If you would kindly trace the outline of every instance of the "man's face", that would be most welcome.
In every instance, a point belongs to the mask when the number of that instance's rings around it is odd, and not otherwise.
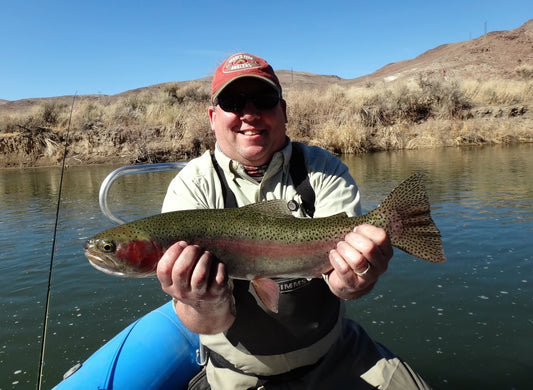
[[[208,112],[212,129],[215,133],[217,141],[221,149],[228,157],[245,165],[257,166],[265,164],[269,161],[274,153],[284,147],[286,134],[286,103],[282,100],[272,108],[266,109],[257,108],[252,101],[248,98],[242,109],[237,112],[224,111],[219,104],[215,107],[210,107]],[[236,80],[223,90],[220,96],[221,100],[223,95],[243,94],[247,97],[253,97],[263,94],[271,94],[274,89],[263,81],[248,77]]]

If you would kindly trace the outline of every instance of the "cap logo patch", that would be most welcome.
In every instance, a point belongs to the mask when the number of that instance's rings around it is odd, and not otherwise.
[[[228,73],[240,71],[246,69],[260,68],[261,64],[258,58],[248,54],[238,54],[229,58],[226,62],[223,69],[223,73]]]

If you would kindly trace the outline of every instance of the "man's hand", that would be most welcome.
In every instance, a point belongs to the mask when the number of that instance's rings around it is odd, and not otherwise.
[[[329,257],[333,270],[328,276],[328,281],[331,291],[340,298],[347,300],[361,297],[371,290],[379,278],[386,270],[393,253],[393,249],[387,234],[384,229],[369,225],[360,225],[346,235],[344,241],[340,241],[335,249],[330,252]]]
[[[208,252],[203,251],[200,247],[182,241],[170,246],[159,262],[157,268],[157,276],[161,284],[162,290],[174,298],[176,313],[185,326],[195,333],[210,334],[218,333],[227,330],[234,321],[232,289],[227,277],[224,264],[218,261]]]

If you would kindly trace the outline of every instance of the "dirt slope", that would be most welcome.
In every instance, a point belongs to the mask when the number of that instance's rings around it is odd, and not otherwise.
[[[428,51],[413,59],[389,64],[371,74],[356,79],[344,81],[350,85],[360,85],[372,82],[399,80],[432,74],[439,74],[443,76],[450,76],[460,79],[485,79],[492,78],[515,79],[521,78],[518,72],[524,66],[533,67],[533,19],[514,30],[490,32],[476,39],[467,41],[442,45]]]

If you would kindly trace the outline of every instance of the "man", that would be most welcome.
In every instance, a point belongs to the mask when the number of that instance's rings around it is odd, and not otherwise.
[[[169,248],[159,263],[157,273],[163,290],[174,298],[175,310],[181,321],[192,331],[198,333],[208,355],[206,370],[190,384],[191,388],[233,389],[266,388],[309,389],[363,389],[367,388],[396,389],[427,388],[426,384],[403,362],[384,347],[373,341],[359,325],[345,318],[343,300],[358,298],[371,290],[380,275],[384,273],[393,252],[388,236],[383,229],[363,224],[347,235],[329,254],[332,270],[321,279],[305,280],[277,280],[280,292],[279,309],[277,314],[265,307],[246,281],[229,281],[224,264],[199,247],[181,241]],[[247,53],[238,53],[225,60],[216,70],[212,82],[212,104],[207,111],[217,142],[213,156],[208,152],[188,164],[171,183],[163,205],[163,212],[186,209],[237,207],[270,199],[285,199],[297,217],[322,217],[344,212],[351,216],[361,214],[358,189],[346,166],[337,158],[321,149],[290,142],[286,135],[287,112],[280,83],[271,66],[263,59]],[[294,168],[298,164],[304,172],[304,186],[298,185]]]

